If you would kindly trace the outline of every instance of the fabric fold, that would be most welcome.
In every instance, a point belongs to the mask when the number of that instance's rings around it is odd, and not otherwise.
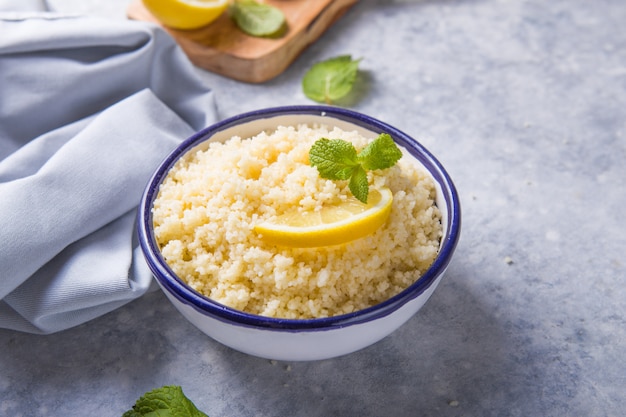
[[[178,143],[217,119],[213,94],[198,78],[193,67],[175,42],[161,28],[145,23],[43,13],[16,16],[0,12],[0,79],[3,85],[0,102],[0,327],[36,333],[56,332],[92,319],[142,295],[151,286],[151,277],[137,248],[134,225],[135,211],[144,187],[157,166]]]

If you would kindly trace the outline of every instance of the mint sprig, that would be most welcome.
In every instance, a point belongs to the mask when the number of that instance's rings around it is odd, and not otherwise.
[[[402,153],[389,134],[383,133],[359,152],[354,147],[351,143],[340,139],[333,139],[321,138],[314,143],[309,152],[310,165],[316,167],[322,178],[333,180],[349,180],[349,189],[356,198],[363,203],[367,203],[369,187],[366,171],[387,169],[391,167],[402,157]]]
[[[348,94],[352,89],[358,73],[358,67],[360,60],[353,60],[350,55],[343,55],[316,63],[306,72],[302,80],[302,86],[304,94],[309,98],[315,101],[330,104],[340,99]]]
[[[148,392],[138,399],[132,409],[124,413],[122,417],[208,417],[208,415],[200,411],[196,407],[184,394],[181,387],[172,385],[173,386],[164,386]]]

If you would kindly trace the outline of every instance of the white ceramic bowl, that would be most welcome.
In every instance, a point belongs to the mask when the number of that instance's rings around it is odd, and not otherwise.
[[[233,117],[206,128],[186,140],[171,153],[158,168],[148,184],[139,207],[138,231],[141,246],[148,264],[160,286],[174,306],[192,323],[209,336],[233,349],[263,358],[292,361],[320,360],[347,354],[369,346],[390,334],[415,314],[431,296],[440,282],[451,259],[459,238],[461,221],[459,200],[453,183],[440,163],[417,141],[395,128],[373,118],[347,109],[323,106],[291,106],[260,110]],[[409,287],[395,296],[372,307],[348,314],[327,318],[295,320],[271,318],[250,314],[224,306],[192,290],[172,271],[162,257],[154,236],[151,209],[161,183],[177,160],[188,151],[207,147],[208,141],[224,141],[235,135],[242,137],[254,136],[262,130],[275,128],[280,125],[292,125],[317,122],[357,131],[367,137],[375,137],[382,132],[389,133],[397,143],[406,149],[432,176],[436,185],[436,203],[442,214],[443,234],[439,254],[430,268]]]

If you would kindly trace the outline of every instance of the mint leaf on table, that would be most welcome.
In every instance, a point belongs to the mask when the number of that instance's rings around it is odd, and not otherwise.
[[[358,67],[360,60],[353,60],[350,55],[343,55],[314,64],[307,72],[304,76],[302,82],[302,87],[305,95],[312,100],[329,104],[345,96],[352,90],[358,71]]]
[[[138,399],[132,409],[124,413],[122,417],[208,417],[206,414],[198,410],[194,404],[185,396],[180,386],[175,386],[164,386],[148,392]]]
[[[282,11],[275,7],[252,0],[235,0],[231,5],[230,10],[231,16],[235,23],[241,30],[249,35],[257,37],[274,37],[280,35],[286,27],[286,20]]]
[[[333,139],[321,138],[314,143],[309,151],[309,161],[312,166],[316,167],[322,178],[334,180],[349,180],[348,186],[353,195],[361,202],[366,203],[369,192],[369,186],[367,178],[367,171],[374,170],[380,170],[392,167],[402,157],[402,153],[389,134],[383,133],[358,153],[351,143],[340,139]]]

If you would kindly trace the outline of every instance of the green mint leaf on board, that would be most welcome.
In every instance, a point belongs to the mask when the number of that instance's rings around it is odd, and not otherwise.
[[[231,5],[230,11],[232,18],[238,27],[244,32],[249,35],[257,37],[275,37],[280,35],[286,27],[286,20],[282,11],[275,7],[252,0],[235,0]]]
[[[321,138],[314,143],[309,152],[309,159],[310,165],[316,167],[322,178],[333,180],[349,180],[349,188],[352,193],[360,202],[367,203],[369,188],[366,171],[387,169],[393,166],[401,158],[402,153],[389,134],[383,133],[358,153],[351,143],[340,139],[333,139]]]
[[[208,417],[206,414],[198,410],[194,404],[185,396],[180,386],[164,386],[148,392],[138,399],[132,409],[124,413],[122,417]]]
[[[312,100],[329,104],[345,96],[351,91],[358,72],[358,65],[361,60],[353,60],[350,55],[343,55],[314,64],[307,72],[304,76],[302,82],[302,87],[305,95]]]

